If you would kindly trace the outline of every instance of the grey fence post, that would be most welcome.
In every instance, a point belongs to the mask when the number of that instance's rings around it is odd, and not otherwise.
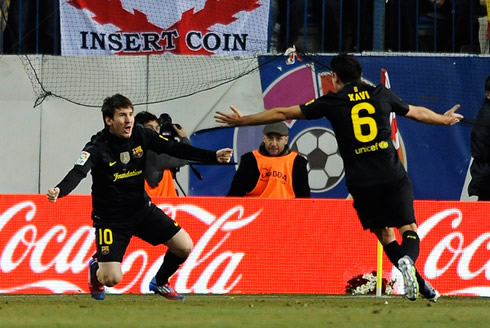
[[[373,51],[384,51],[384,37],[385,15],[385,8],[386,0],[374,0],[373,24]]]

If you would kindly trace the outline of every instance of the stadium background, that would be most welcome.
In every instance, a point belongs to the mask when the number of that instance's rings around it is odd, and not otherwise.
[[[271,55],[244,57],[240,60],[229,60],[182,57],[177,58],[136,56],[103,58],[99,57],[4,56],[0,57],[0,100],[3,127],[0,131],[0,146],[2,153],[0,164],[0,225],[2,233],[1,268],[3,277],[12,277],[23,267],[21,275],[28,280],[23,285],[45,280],[44,271],[28,260],[40,255],[30,243],[41,239],[45,242],[54,241],[48,260],[66,240],[62,225],[90,225],[88,196],[69,197],[64,205],[50,206],[42,195],[47,188],[58,182],[71,167],[89,136],[102,128],[101,115],[97,105],[109,91],[103,87],[114,83],[117,78],[124,81],[115,91],[143,99],[152,99],[156,88],[166,89],[180,75],[199,81],[206,80],[217,66],[223,72],[247,72],[243,76],[186,97],[164,101],[137,102],[136,111],[147,110],[157,113],[167,112],[191,134],[193,145],[214,148],[235,145],[240,133],[234,129],[217,129],[212,116],[215,110],[226,110],[231,103],[247,113],[256,112],[279,100],[289,105],[295,95],[305,102],[321,93],[320,74],[328,71],[329,56],[307,56],[291,65],[286,65],[287,56]],[[405,100],[430,107],[442,112],[456,103],[462,103],[461,113],[467,118],[464,124],[449,128],[422,126],[400,117],[398,122],[409,174],[414,184],[415,197],[419,200],[439,200],[417,203],[418,219],[421,224],[433,215],[457,208],[450,230],[436,233],[435,241],[422,240],[422,252],[426,257],[437,244],[441,262],[424,261],[430,267],[439,268],[445,272],[434,285],[443,292],[488,294],[488,251],[479,249],[488,242],[486,222],[487,205],[474,202],[438,202],[468,200],[466,189],[470,161],[469,136],[471,124],[483,99],[483,82],[490,71],[488,56],[371,53],[359,55],[365,70],[364,78],[375,84],[379,83],[381,68],[388,69],[393,90]],[[293,289],[286,279],[279,279],[280,288],[269,292],[285,292],[342,293],[347,277],[375,269],[375,241],[369,234],[360,230],[349,203],[343,182],[339,181],[335,187],[325,192],[313,194],[319,198],[338,198],[332,201],[316,200],[268,203],[247,200],[246,205],[276,214],[303,233],[290,242],[290,253],[299,252],[320,266],[311,274],[312,283]],[[184,169],[178,176],[187,193],[196,196],[223,196],[231,180],[234,167],[199,167],[204,181],[198,181]],[[262,266],[293,237],[286,229],[267,249],[254,250],[248,256],[257,259],[242,274],[259,280],[261,274],[256,267]],[[219,216],[241,201],[231,199],[191,197],[174,202],[196,203]],[[246,235],[245,240],[266,234],[267,228],[276,233],[278,222],[273,214],[259,215],[260,225]],[[329,261],[340,263],[349,247],[353,253],[347,256],[350,263],[337,271],[335,285],[323,284],[330,271]],[[90,106],[68,99],[58,92],[67,85],[71,87],[70,92],[81,97],[99,96]],[[334,231],[330,215],[338,216],[350,227],[342,238],[327,235]],[[46,266],[49,280],[66,275],[66,271],[41,257],[39,263]],[[287,253],[275,273],[287,277],[287,273],[298,271],[298,265],[291,262]],[[33,201],[36,209],[27,216],[16,214],[14,221],[6,222],[13,209]],[[77,267],[73,284],[84,292],[85,268]],[[290,122],[293,136],[319,124]],[[0,288],[4,292],[22,292],[13,278],[7,278],[7,285]],[[90,193],[90,177],[73,192],[80,195]],[[199,240],[203,233],[193,221],[183,221]],[[253,280],[251,284],[232,292],[268,292],[264,289],[249,287],[258,282]],[[244,245],[242,239],[231,242],[231,249],[238,251]],[[472,272],[471,279],[460,274],[465,262]],[[158,85],[149,86],[142,81],[151,81],[150,76],[159,76]],[[55,95],[39,100],[39,89]],[[303,74],[299,80],[288,81],[293,72]],[[343,239],[360,241],[357,245],[343,244]],[[309,258],[309,251],[316,246],[320,251]],[[41,238],[47,230],[55,232],[52,237]],[[467,226],[460,225],[463,218],[473,223]],[[32,227],[33,219],[40,224],[38,231]],[[9,268],[7,258],[19,263]],[[21,247],[8,248],[10,240]],[[424,269],[424,275],[438,276]],[[256,130],[253,142],[261,132]],[[248,147],[253,148],[257,145],[249,142]],[[152,251],[148,251],[154,257],[160,256]],[[50,81],[59,82],[54,88]],[[321,263],[321,256],[329,260]],[[291,216],[282,215],[290,210]],[[54,291],[64,291],[62,286]]]

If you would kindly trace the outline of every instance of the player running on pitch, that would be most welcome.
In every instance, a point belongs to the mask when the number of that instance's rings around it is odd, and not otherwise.
[[[390,116],[391,112],[428,124],[451,125],[458,123],[464,116],[454,112],[460,107],[456,105],[442,115],[424,107],[412,105],[404,102],[384,86],[374,87],[361,82],[362,70],[360,62],[355,56],[340,53],[331,60],[332,81],[337,93],[331,92],[309,103],[287,107],[278,107],[253,115],[243,116],[235,107],[231,106],[233,113],[216,112],[216,122],[228,126],[259,125],[293,119],[317,119],[325,117],[330,121],[334,130],[345,167],[347,188],[354,200],[354,206],[364,229],[368,229],[376,235],[389,259],[401,272],[404,278],[407,299],[415,300],[419,291],[424,297],[435,302],[439,296],[438,292],[418,274],[414,264],[419,255],[419,240],[413,205],[413,195],[411,183],[394,147],[391,137]],[[401,245],[397,242],[393,228],[397,228],[403,239]]]
[[[92,217],[95,230],[97,252],[95,258],[89,262],[89,288],[93,298],[100,300],[105,298],[105,286],[114,286],[122,280],[121,264],[124,254],[132,236],[136,236],[153,245],[166,244],[168,248],[162,265],[148,286],[150,290],[172,300],[183,300],[184,297],[173,290],[168,281],[186,259],[193,248],[193,242],[187,232],[152,203],[144,188],[144,172],[149,149],[157,153],[165,153],[180,158],[210,162],[228,163],[232,155],[232,149],[222,149],[215,152],[197,148],[187,144],[172,141],[141,125],[134,126],[134,110],[131,101],[118,93],[104,100],[102,111],[105,128],[92,137],[86,145],[74,166],[57,186],[49,189],[47,195],[49,201],[54,202],[59,198],[68,195],[91,170],[92,178]]]

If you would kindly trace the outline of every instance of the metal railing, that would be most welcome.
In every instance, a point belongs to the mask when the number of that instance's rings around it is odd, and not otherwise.
[[[0,0],[1,31],[0,48],[0,53],[5,54],[43,54],[60,55],[60,29],[59,0]]]
[[[479,37],[488,40],[487,21],[479,22],[478,18],[487,15],[487,10],[480,0],[388,0],[321,0],[272,0],[271,5],[272,11],[277,10],[288,18],[276,21],[275,27],[273,18],[270,28],[271,42],[270,50],[284,51],[284,45],[294,44],[306,52],[375,51],[418,52],[481,53],[488,53],[488,41],[484,46],[480,46]],[[294,22],[293,15],[303,16],[301,26]],[[284,21],[288,22],[285,29],[276,26]],[[485,29],[478,30],[483,22]]]

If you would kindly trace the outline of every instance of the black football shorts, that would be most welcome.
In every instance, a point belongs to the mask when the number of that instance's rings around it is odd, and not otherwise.
[[[98,262],[122,262],[123,258],[132,236],[136,236],[153,245],[164,244],[174,236],[181,228],[178,224],[152,203],[149,208],[145,211],[145,218],[134,218],[140,222],[132,228],[111,225],[100,222],[96,225],[95,230],[97,253]]]
[[[348,190],[354,199],[353,203],[364,230],[369,229],[389,227],[399,227],[410,224],[416,223],[413,205],[414,198],[411,183],[407,176],[395,182],[386,184],[364,187],[349,187]]]

